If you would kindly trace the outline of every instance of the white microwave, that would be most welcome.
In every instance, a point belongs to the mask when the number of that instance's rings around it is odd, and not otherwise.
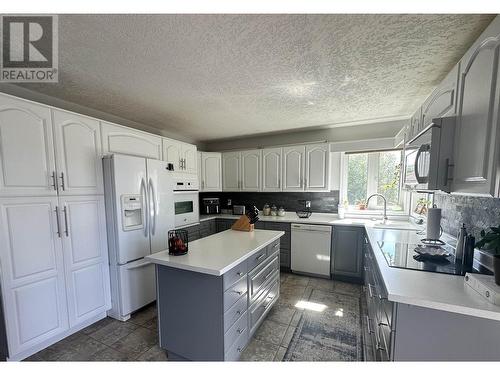
[[[455,117],[446,117],[432,120],[434,121],[406,143],[405,152],[404,185],[406,189],[422,191],[431,191],[438,190],[447,192],[451,192],[451,187],[452,179],[450,170],[453,166],[453,149],[455,126]]]
[[[192,224],[195,224],[199,222],[199,202],[198,191],[174,191],[174,211],[175,215],[174,222],[176,228]]]

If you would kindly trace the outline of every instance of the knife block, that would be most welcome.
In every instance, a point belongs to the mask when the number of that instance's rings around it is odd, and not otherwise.
[[[254,231],[254,224],[250,224],[250,220],[246,215],[242,215],[232,226],[231,228],[232,230],[243,231],[249,232]]]

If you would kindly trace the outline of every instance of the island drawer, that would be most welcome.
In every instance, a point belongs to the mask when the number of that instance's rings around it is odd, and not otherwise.
[[[267,255],[268,257],[272,255],[278,251],[280,250],[280,241],[278,240],[274,242],[267,246]]]
[[[224,313],[224,332],[227,332],[228,329],[246,312],[248,304],[248,297],[245,293],[237,302]]]
[[[223,296],[224,306],[224,311],[226,311],[238,301],[240,297],[247,293],[247,278],[245,275],[224,292],[224,298]]]
[[[259,296],[257,300],[249,309],[249,317],[248,321],[250,328],[249,334],[252,335],[257,328],[261,319],[270,309],[279,296],[279,277],[276,277],[270,284],[269,289],[260,296]]]
[[[245,333],[241,334],[229,349],[224,355],[224,360],[227,361],[236,361],[240,358],[241,353],[245,348],[248,342],[248,332]],[[244,330],[248,331],[248,329]]]
[[[279,258],[277,255],[265,262],[265,266],[261,268],[260,265],[255,273],[249,274],[249,292],[248,290],[250,302],[254,301],[258,293],[262,288],[265,283],[274,275],[279,268]]]
[[[223,284],[224,290],[226,290],[232,285],[239,280],[239,279],[247,274],[247,261],[245,260],[228,271],[223,275]]]
[[[266,259],[267,255],[267,247],[263,247],[263,248],[257,251],[257,252],[247,259],[248,267],[248,271],[250,271],[260,264]]]
[[[248,325],[247,312],[245,312],[229,329],[224,336],[224,352],[227,352],[231,348],[232,344],[236,341],[242,336],[248,337]]]

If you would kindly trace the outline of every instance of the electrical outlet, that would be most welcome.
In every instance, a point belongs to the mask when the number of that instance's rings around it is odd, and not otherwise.
[[[305,203],[305,207],[308,208],[312,207],[311,206],[311,201],[307,201],[306,199]]]

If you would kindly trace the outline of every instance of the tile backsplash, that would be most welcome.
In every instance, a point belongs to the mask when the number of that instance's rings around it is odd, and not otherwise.
[[[200,198],[200,208],[202,207],[201,202],[202,198],[216,197],[220,199],[221,207],[223,209],[227,208],[227,199],[231,199],[233,205],[250,205],[254,205],[261,211],[265,204],[274,205],[278,208],[281,206],[287,211],[294,211],[304,207],[298,200],[307,200],[311,201],[311,209],[313,212],[330,213],[338,213],[339,194],[338,190],[328,192],[233,192],[211,193],[207,192],[199,194]]]
[[[456,237],[460,226],[465,222],[468,232],[473,234],[477,240],[481,238],[479,234],[482,229],[487,229],[491,226],[498,226],[500,223],[500,199],[465,195],[457,195],[441,193],[436,193],[434,197],[434,203],[438,207],[442,208],[442,220],[441,224],[443,228],[444,232],[448,233]]]

